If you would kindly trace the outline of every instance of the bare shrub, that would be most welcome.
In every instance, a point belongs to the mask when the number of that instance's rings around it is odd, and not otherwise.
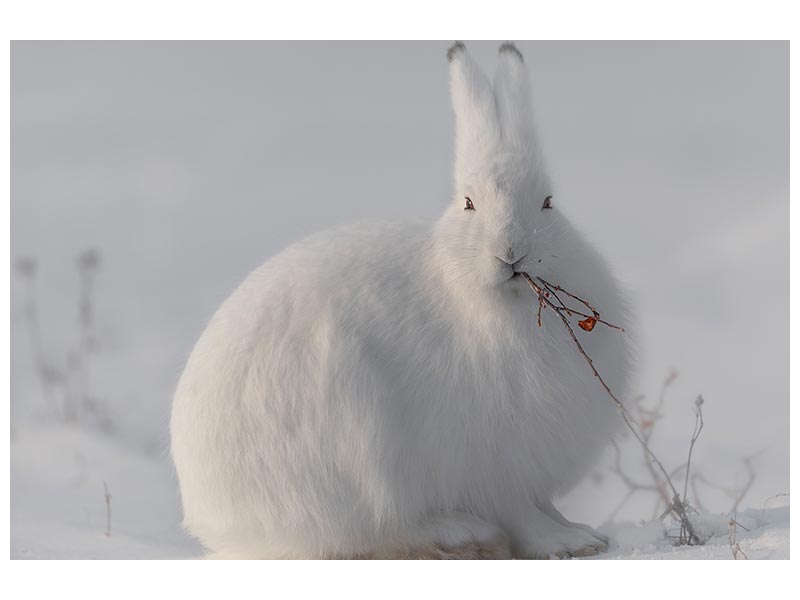
[[[46,329],[42,325],[39,313],[38,280],[38,266],[34,257],[21,257],[16,261],[15,270],[22,282],[25,326],[27,330],[35,373],[41,388],[46,411],[57,418],[69,422],[84,421],[107,429],[111,425],[105,405],[92,393],[91,378],[91,363],[97,352],[98,344],[95,328],[95,284],[101,261],[100,251],[88,248],[76,257],[76,267],[79,280],[79,292],[77,304],[77,324],[75,338],[63,362],[52,359],[53,352],[48,352],[43,333]]]

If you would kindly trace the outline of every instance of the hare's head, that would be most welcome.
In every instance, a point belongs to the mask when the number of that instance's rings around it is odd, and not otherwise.
[[[529,78],[522,55],[513,44],[507,43],[499,47],[499,64],[493,84],[472,59],[463,44],[457,42],[448,51],[452,98],[456,120],[454,196],[439,224],[440,244],[446,254],[448,276],[470,287],[514,288],[520,283],[519,271],[542,272],[557,253],[561,218],[555,206],[554,194],[534,131]]]

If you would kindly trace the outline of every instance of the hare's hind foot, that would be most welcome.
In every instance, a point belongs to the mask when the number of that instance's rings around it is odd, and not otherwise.
[[[499,539],[492,542],[470,542],[457,546],[443,546],[436,544],[426,546],[411,548],[394,556],[386,558],[401,560],[497,560],[511,559],[510,548],[507,539]]]
[[[511,559],[510,541],[505,533],[498,527],[468,513],[449,513],[449,514],[426,519],[400,543],[381,550],[367,553],[353,558],[392,560],[466,560]]]

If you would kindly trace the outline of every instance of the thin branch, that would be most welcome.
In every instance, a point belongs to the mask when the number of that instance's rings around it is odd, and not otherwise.
[[[731,510],[735,512],[749,491],[756,477],[756,475],[752,465],[753,456],[744,457],[743,461],[748,474],[748,478],[744,486],[742,487],[740,492],[735,499]]]
[[[791,493],[780,493],[772,496],[766,499],[763,506],[761,515],[761,519],[762,527],[766,522],[765,515],[768,503],[772,500],[781,497],[789,497]]]
[[[702,483],[706,486],[721,492],[731,499],[732,503],[730,509],[726,512],[735,513],[751,488],[756,478],[756,473],[754,468],[752,462],[756,455],[750,455],[742,459],[747,475],[747,479],[743,486],[734,488],[721,485],[710,480],[701,474],[692,474],[692,489],[694,496],[694,500],[698,507],[702,508],[699,496],[697,482]]]
[[[658,492],[656,485],[640,483],[634,480],[623,470],[621,460],[621,453],[619,445],[615,439],[612,439],[612,445],[614,449],[614,462],[610,470],[618,476],[628,489],[627,493],[624,497],[608,516],[605,520],[610,521],[615,518],[632,496],[637,492]]]
[[[106,530],[104,533],[107,537],[111,535],[111,498],[112,498],[105,480],[103,480],[104,494],[105,503],[106,507]]]
[[[665,402],[667,389],[677,378],[676,370],[671,370],[668,375],[663,381],[656,405],[652,408],[647,408],[642,405],[646,397],[640,395],[635,400],[635,405],[639,413],[639,424],[645,444],[649,447],[651,438],[655,432],[656,426],[663,416],[662,409]],[[654,505],[651,519],[655,519],[659,513],[659,509],[662,503],[667,509],[667,515],[671,510],[672,503],[664,482],[659,476],[648,456],[647,449],[643,447],[644,464],[647,471],[654,483],[654,489],[661,500]],[[681,465],[669,473],[670,478],[675,477],[682,467]]]
[[[739,544],[736,539],[736,526],[741,527],[747,531],[750,531],[737,522],[736,517],[736,513],[729,521],[729,543],[734,560],[738,560],[740,556],[745,560],[748,560],[748,557]]]
[[[686,506],[692,455],[695,444],[701,433],[704,425],[702,410],[703,398],[699,395],[695,402],[695,413],[696,417],[694,430],[690,442],[688,456],[686,464],[686,470],[682,503]],[[684,522],[681,525],[681,536],[689,532],[685,528]]]
[[[624,332],[624,328],[610,323],[600,318],[600,313],[591,305],[586,301],[571,293],[560,286],[551,284],[541,278],[538,278],[541,283],[557,298],[563,309],[570,313],[585,317],[590,317],[603,324],[611,328]],[[567,308],[557,295],[558,290],[579,302],[585,305],[592,312],[592,316],[570,308]]]
[[[618,444],[616,440],[612,440],[612,445],[615,451],[615,457],[614,464],[611,469],[625,484],[631,491],[657,491],[657,486],[650,484],[646,484],[635,481],[623,471],[621,463],[621,452]]]
[[[676,380],[678,375],[675,370],[671,370],[662,383],[657,403],[651,410],[642,406],[644,396],[640,396],[637,400],[636,405],[641,415],[646,417],[649,422],[649,427],[645,428],[643,432],[648,442],[654,431],[655,423],[663,417],[662,409],[666,399],[666,393],[669,386]]]
[[[565,290],[559,286],[554,286],[539,278],[541,285],[537,284],[526,272],[520,272],[531,288],[536,294],[539,300],[538,322],[541,326],[541,308],[549,308],[558,315],[568,333],[595,376],[605,390],[610,399],[615,403],[626,426],[643,447],[650,458],[662,473],[668,486],[672,492],[672,507],[686,531],[689,544],[697,544],[701,543],[688,517],[684,504],[665,467],[652,451],[642,437],[637,427],[634,426],[635,420],[624,405],[614,393],[597,370],[592,361],[580,343],[568,319],[564,314],[565,308],[555,305],[550,299],[549,290],[542,287],[552,288],[561,291],[588,307],[596,315],[595,320],[615,329],[622,330],[622,328],[600,320],[598,311],[586,301]]]
[[[630,488],[624,497],[612,511],[607,518],[607,522],[613,520],[633,495],[637,491]]]
[[[42,388],[42,394],[45,402],[53,414],[58,414],[60,410],[58,402],[57,386],[61,384],[63,377],[60,371],[51,365],[45,354],[40,322],[36,289],[37,263],[32,257],[22,257],[16,261],[16,271],[24,282],[25,291],[24,314],[34,364],[38,380]]]
[[[698,474],[693,474],[691,478],[691,484],[694,498],[694,502],[697,508],[701,510],[706,510],[700,499],[696,482],[699,480],[702,480],[702,475]]]
[[[694,432],[690,441],[689,451],[687,460],[683,496],[683,503],[686,504],[690,473],[692,455],[695,444],[701,433],[704,425],[702,410],[702,405],[704,401],[701,395],[695,400],[695,414],[696,416]]]

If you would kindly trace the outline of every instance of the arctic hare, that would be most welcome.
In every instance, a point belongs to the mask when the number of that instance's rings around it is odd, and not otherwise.
[[[172,452],[178,473],[187,530],[201,541],[213,557],[244,558],[529,558],[592,554],[605,548],[604,537],[585,526],[569,522],[554,508],[553,498],[575,486],[616,431],[621,419],[555,314],[546,312],[536,326],[537,300],[518,272],[525,271],[591,299],[611,321],[624,325],[627,317],[620,289],[601,256],[565,219],[543,163],[532,120],[528,74],[520,51],[512,44],[502,44],[494,83],[489,81],[460,42],[447,51],[456,124],[455,190],[441,218],[432,225],[369,222],[318,233],[283,250],[250,275],[218,310],[192,352],[176,392],[171,422]],[[575,332],[610,386],[624,397],[630,368],[629,338],[615,331]]]

